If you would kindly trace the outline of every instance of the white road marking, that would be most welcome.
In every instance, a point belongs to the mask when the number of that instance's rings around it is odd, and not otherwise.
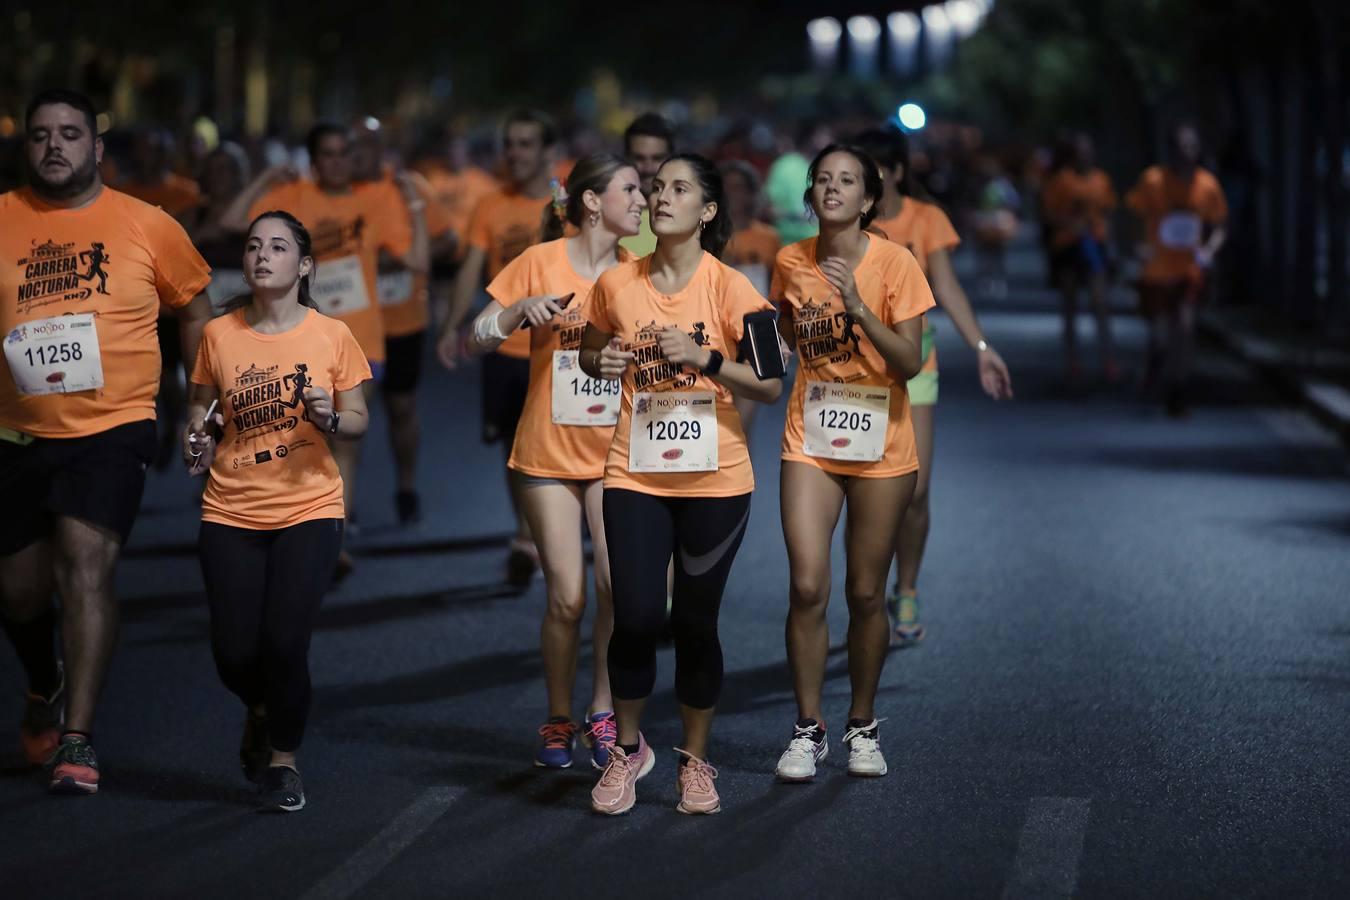
[[[345,900],[355,895],[373,880],[383,869],[433,825],[464,792],[464,788],[439,786],[430,788],[344,863],[326,876],[303,896],[303,900]]]
[[[1027,819],[1021,835],[1012,873],[1003,894],[1004,900],[1024,900],[1028,898],[1066,898],[1072,896],[1077,886],[1078,871],[1090,810],[1090,800],[1082,798],[1037,797],[1030,801]]]

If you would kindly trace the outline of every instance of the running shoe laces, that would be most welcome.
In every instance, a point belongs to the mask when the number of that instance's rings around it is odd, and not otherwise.
[[[61,763],[97,769],[97,758],[91,744],[86,740],[76,737],[66,737],[62,741],[56,753],[48,764],[53,768]]]
[[[683,763],[681,771],[687,780],[686,790],[692,789],[695,793],[704,794],[712,794],[715,790],[712,782],[719,776],[717,770],[708,763],[679,748],[675,748],[676,752],[693,763]]]
[[[819,733],[819,726],[814,723],[808,726],[798,724],[794,725],[794,735],[789,744],[786,753],[795,757],[803,758],[816,756],[818,745],[817,737]]]
[[[539,728],[539,734],[543,740],[543,749],[570,749],[573,736],[573,724],[569,722],[553,722],[547,723]]]
[[[627,753],[621,747],[616,745],[611,751],[608,762],[601,775],[598,787],[617,788],[624,785],[633,762]]]
[[[597,744],[613,745],[617,740],[617,724],[615,719],[611,714],[600,718],[591,719],[591,728],[592,736]]]
[[[843,741],[854,753],[876,753],[879,748],[879,735],[877,730],[880,720],[873,720],[865,725],[848,728],[844,734]]]

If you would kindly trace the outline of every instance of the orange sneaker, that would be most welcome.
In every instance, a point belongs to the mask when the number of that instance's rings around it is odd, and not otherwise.
[[[50,771],[49,790],[54,793],[69,794],[95,794],[99,788],[99,772],[97,758],[88,739],[82,735],[66,734],[62,738],[55,752],[47,764]]]
[[[681,798],[676,808],[680,813],[698,815],[711,815],[721,811],[720,798],[713,783],[718,776],[717,770],[706,762],[679,748],[675,751],[690,761],[679,766],[677,783]]]
[[[43,765],[52,757],[60,741],[63,724],[64,686],[64,673],[60,671],[61,679],[59,685],[49,698],[31,693],[27,694],[25,712],[19,728],[20,743],[26,760],[32,765]]]

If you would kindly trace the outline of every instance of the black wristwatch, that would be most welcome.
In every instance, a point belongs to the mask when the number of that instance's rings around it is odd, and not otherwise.
[[[704,373],[711,376],[715,376],[719,373],[725,358],[722,353],[716,350],[710,350],[708,363],[703,369]]]
[[[329,429],[328,428],[329,434],[335,435],[338,431],[340,420],[340,413],[335,411],[331,417]]]

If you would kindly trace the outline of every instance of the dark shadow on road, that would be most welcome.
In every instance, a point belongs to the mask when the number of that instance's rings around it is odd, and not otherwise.
[[[1322,479],[1345,479],[1345,453],[1337,448],[1302,448],[1296,452],[1273,444],[1268,446],[1202,446],[1102,447],[1073,449],[1065,447],[1050,451],[1049,455],[1078,463],[1101,464],[1158,472],[1193,473],[1273,478]]]

